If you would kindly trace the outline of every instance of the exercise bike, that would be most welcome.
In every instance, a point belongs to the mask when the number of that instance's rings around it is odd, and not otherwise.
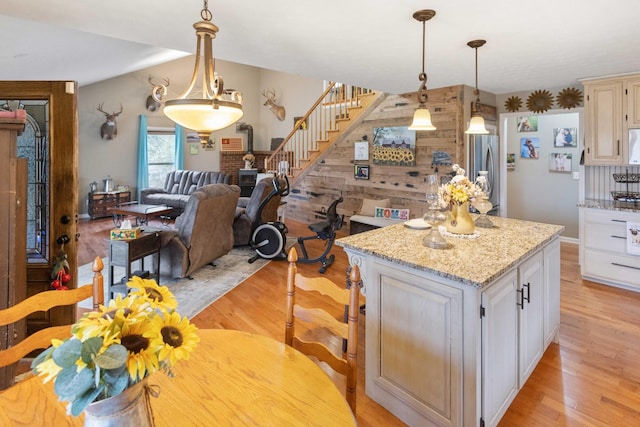
[[[262,211],[272,199],[278,195],[283,198],[289,194],[289,182],[286,174],[283,174],[284,182],[284,187],[282,187],[282,180],[277,174],[273,180],[273,190],[263,199],[258,208],[258,212],[252,225],[252,230],[251,239],[249,243],[250,247],[257,253],[247,261],[251,264],[259,258],[272,259],[287,259],[286,248],[285,250],[287,228],[285,224],[279,221],[262,223]]]
[[[319,273],[323,274],[330,265],[334,262],[335,258],[333,254],[329,255],[336,237],[336,231],[341,229],[345,215],[337,215],[337,205],[343,201],[342,195],[340,198],[332,202],[326,212],[326,220],[321,222],[313,223],[308,226],[311,231],[317,233],[314,236],[298,237],[297,242],[301,248],[302,256],[298,258],[298,263],[312,263],[321,262]],[[304,242],[310,240],[315,240],[320,239],[325,241],[325,250],[320,256],[313,258],[309,258]]]

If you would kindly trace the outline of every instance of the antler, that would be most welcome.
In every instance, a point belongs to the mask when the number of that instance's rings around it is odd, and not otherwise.
[[[115,117],[122,113],[123,111],[123,107],[121,103],[120,105],[120,111],[118,112],[109,113],[103,110],[103,104],[105,103],[100,103],[97,109],[97,110],[101,112],[107,116],[111,116]]]
[[[268,89],[268,92],[267,90],[263,90],[262,95],[266,97],[268,100],[273,101],[275,100],[275,95],[276,97],[275,90],[273,89]]]
[[[114,116],[118,116],[119,115],[123,112],[123,107],[121,103],[120,105],[120,111],[117,113],[113,113]]]
[[[107,113],[105,112],[102,107],[103,107],[103,103],[102,103],[98,106],[97,110],[105,114],[105,115],[109,113]]]

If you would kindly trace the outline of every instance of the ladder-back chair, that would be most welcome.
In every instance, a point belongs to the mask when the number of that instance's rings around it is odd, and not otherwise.
[[[13,306],[0,311],[0,326],[6,326],[23,320],[30,314],[41,311],[46,311],[54,307],[76,304],[89,298],[93,298],[93,307],[96,311],[100,304],[104,303],[103,277],[101,273],[103,266],[102,258],[96,257],[92,265],[94,275],[92,284],[87,284],[74,289],[60,291],[54,290],[37,293]],[[35,350],[48,348],[51,344],[51,338],[65,339],[71,336],[71,323],[42,329],[4,350],[0,350],[0,367],[11,365]]]
[[[352,267],[349,277],[352,284],[349,290],[339,286],[326,277],[306,277],[297,272],[298,255],[294,247],[290,249],[288,257],[289,263],[287,285],[287,306],[285,336],[285,343],[295,348],[308,356],[312,356],[325,363],[338,373],[346,377],[346,399],[355,416],[356,406],[358,327],[360,280],[360,273],[357,266]],[[316,291],[338,307],[336,313],[348,305],[348,314],[347,319],[343,319],[342,312],[339,320],[327,311],[321,308],[304,307],[296,302],[296,289],[307,292]],[[341,346],[337,345],[339,356],[322,342],[306,340],[300,333],[296,333],[296,324],[303,324],[311,330],[321,328],[339,339],[340,344],[347,339],[346,352],[342,352]]]

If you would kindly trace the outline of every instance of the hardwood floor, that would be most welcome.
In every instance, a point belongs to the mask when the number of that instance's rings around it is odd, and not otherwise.
[[[562,243],[561,248],[561,313],[560,344],[551,344],[538,366],[501,421],[500,426],[640,426],[640,294],[582,280],[580,276],[577,245]],[[283,340],[286,297],[286,262],[272,261],[255,274],[196,316],[193,321],[199,328],[222,328],[243,330]],[[364,385],[364,316],[360,323],[358,363],[357,418],[359,426],[403,426],[404,424],[366,395]],[[98,220],[80,220],[79,264],[89,263],[96,255],[105,256],[107,251],[106,231],[113,227],[110,219]],[[339,246],[332,250],[337,259],[324,275],[339,283],[344,283],[348,259]],[[311,235],[304,223],[286,220],[290,236]],[[298,264],[298,270],[304,274],[317,274],[318,264]],[[311,250],[321,251],[321,241],[312,242]]]

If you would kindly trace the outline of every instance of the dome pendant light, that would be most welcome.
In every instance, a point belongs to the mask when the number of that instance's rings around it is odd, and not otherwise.
[[[423,27],[422,60],[422,71],[419,75],[419,79],[421,83],[417,93],[419,108],[415,111],[412,124],[408,128],[412,130],[423,130],[427,131],[432,130],[436,130],[436,127],[432,124],[430,111],[426,106],[428,99],[427,89],[426,86],[427,76],[425,72],[425,37],[426,33],[425,26],[426,21],[430,20],[437,13],[433,10],[427,9],[425,10],[419,10],[413,14],[413,18],[422,23]]]
[[[480,102],[478,84],[478,48],[484,45],[487,42],[484,40],[474,40],[467,43],[468,46],[475,49],[475,87],[474,94],[476,98],[471,105],[472,110],[471,115],[471,119],[469,124],[469,128],[464,132],[467,134],[489,134],[489,131],[486,129],[484,119],[480,114],[478,107]]]
[[[192,26],[196,29],[197,43],[197,48],[194,71],[190,82],[184,93],[175,99],[166,101],[162,112],[170,119],[185,128],[197,131],[202,143],[206,144],[211,132],[230,126],[243,116],[241,92],[233,90],[225,90],[222,77],[215,74],[215,62],[213,56],[213,41],[219,28],[211,22],[212,15],[208,8],[208,0],[204,0],[204,5],[201,13],[202,21],[197,22]],[[204,58],[201,97],[188,98],[197,81],[200,68],[200,62],[201,44],[203,44],[204,52]]]

